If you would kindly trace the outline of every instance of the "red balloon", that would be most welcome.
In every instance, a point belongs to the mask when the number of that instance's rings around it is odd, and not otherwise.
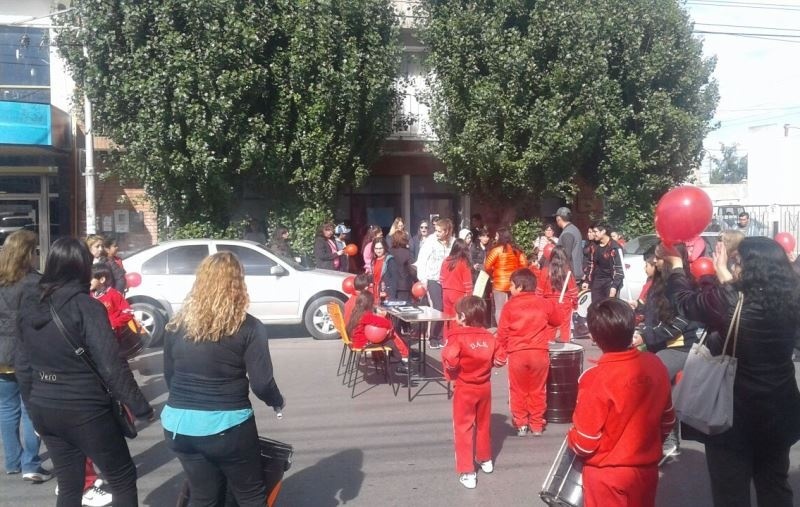
[[[796,244],[796,240],[793,235],[787,232],[781,232],[775,235],[774,240],[786,251],[784,252],[790,253],[794,251]]]
[[[381,343],[386,340],[389,329],[380,327],[373,325],[367,325],[364,330],[366,338],[372,343]]]
[[[126,273],[125,277],[127,284],[128,288],[133,288],[138,287],[141,283],[142,279],[140,274],[135,272]]]
[[[659,201],[655,211],[655,228],[662,241],[668,245],[678,242],[685,242],[700,235],[711,222],[713,211],[712,201],[702,189],[692,186],[681,186],[668,191]]]
[[[690,263],[694,262],[705,254],[706,244],[702,237],[699,236],[690,240],[685,243]]]
[[[713,260],[707,257],[700,257],[693,261],[690,266],[690,270],[693,276],[697,279],[703,276],[708,275],[714,275],[716,272]]]
[[[419,299],[423,298],[427,294],[427,290],[425,286],[420,282],[415,282],[411,289],[411,292],[413,296]]]
[[[351,243],[346,245],[344,249],[345,253],[349,256],[353,256],[357,255],[358,251],[358,249],[357,245]]]
[[[342,282],[342,290],[347,294],[355,294],[355,290],[354,283],[355,277],[356,276],[352,275],[345,278]]]
[[[553,251],[555,247],[555,245],[551,243],[548,243],[543,249],[543,253],[542,251],[543,256],[546,260],[550,260]]]

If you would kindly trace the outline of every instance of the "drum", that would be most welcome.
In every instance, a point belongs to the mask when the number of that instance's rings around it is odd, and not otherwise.
[[[146,329],[134,318],[128,322],[125,326],[115,331],[119,347],[119,354],[121,359],[133,359],[143,348],[144,344],[148,338]]]
[[[561,507],[583,507],[583,494],[582,475],[583,461],[568,447],[565,439],[547,476],[540,492],[540,497],[547,505]]]
[[[572,415],[576,404],[578,387],[578,380],[582,372],[584,349],[579,345],[571,343],[552,343],[549,348],[550,366],[547,382],[547,408],[545,414],[545,420],[549,423],[568,423],[572,421]]]
[[[580,292],[578,296],[578,307],[576,313],[581,317],[586,318],[588,309],[591,303],[591,290],[587,289]]]

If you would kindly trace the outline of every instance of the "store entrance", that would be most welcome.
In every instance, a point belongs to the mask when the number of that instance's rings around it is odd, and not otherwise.
[[[57,199],[58,195],[49,193],[48,176],[40,176],[39,180],[41,191],[37,193],[6,193],[0,192],[0,248],[4,244],[7,237],[12,233],[21,229],[29,230],[37,235],[38,241],[37,257],[33,264],[43,270],[45,260],[51,244],[59,235],[59,227]]]

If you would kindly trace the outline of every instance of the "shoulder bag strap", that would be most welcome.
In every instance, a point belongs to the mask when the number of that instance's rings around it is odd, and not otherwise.
[[[733,344],[732,357],[735,357],[736,348],[740,318],[743,302],[743,294],[739,291],[737,301],[732,317],[723,347],[723,356],[727,349],[730,338],[733,336]]]
[[[78,346],[73,342],[62,321],[58,315],[51,301],[49,304],[50,313],[54,322],[58,328],[62,337],[64,338],[73,350],[75,354],[82,359],[87,366],[98,379],[105,392],[111,395],[111,392],[101,376],[96,366],[89,356],[86,354],[86,350],[82,347]]]

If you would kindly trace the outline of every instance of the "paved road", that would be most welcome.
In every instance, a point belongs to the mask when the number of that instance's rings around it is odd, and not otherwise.
[[[492,435],[496,466],[493,475],[480,474],[477,490],[467,490],[458,483],[454,469],[450,407],[443,390],[431,385],[410,404],[402,391],[396,398],[387,385],[379,384],[353,400],[335,375],[341,347],[339,342],[318,342],[304,336],[299,328],[277,328],[270,344],[278,382],[288,401],[282,420],[277,420],[272,410],[254,402],[260,433],[294,445],[296,451],[293,466],[284,479],[278,507],[381,506],[544,506],[537,495],[568,427],[551,424],[542,438],[517,438],[509,424],[506,371],[500,369],[493,377]],[[142,429],[138,438],[129,443],[138,467],[140,504],[159,507],[174,506],[183,479],[181,467],[165,445],[159,423]],[[657,503],[658,507],[711,506],[710,494],[702,446],[687,441],[680,457],[662,470]],[[28,485],[16,476],[10,477],[0,474],[0,506],[54,506],[54,481],[39,485]],[[150,350],[131,364],[147,397],[160,409],[166,400],[160,350]],[[795,490],[800,496],[800,444],[793,449],[790,477]],[[598,357],[600,351],[585,341],[587,361]]]

